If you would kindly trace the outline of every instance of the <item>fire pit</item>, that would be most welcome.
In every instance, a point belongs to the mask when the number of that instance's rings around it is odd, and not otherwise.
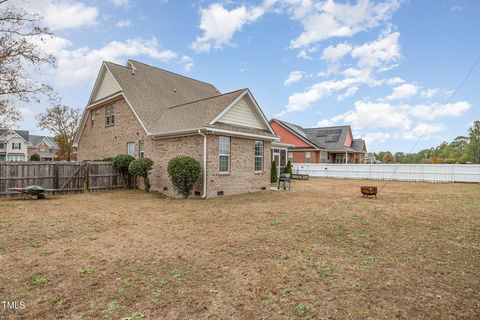
[[[363,197],[367,197],[372,196],[376,199],[377,191],[377,187],[375,186],[362,186],[361,188],[361,192],[363,196]]]

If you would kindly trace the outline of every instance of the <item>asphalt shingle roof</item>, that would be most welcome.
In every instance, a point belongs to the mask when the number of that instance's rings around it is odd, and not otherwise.
[[[365,147],[365,141],[361,139],[353,139],[350,147],[344,146],[348,132],[351,131],[350,126],[336,126],[328,127],[308,128],[304,128],[281,120],[275,119],[275,121],[279,122],[297,134],[303,137],[319,148],[323,148],[327,150],[336,151],[363,152]]]

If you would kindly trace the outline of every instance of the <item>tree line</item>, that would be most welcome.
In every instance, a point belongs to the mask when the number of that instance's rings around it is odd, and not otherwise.
[[[416,153],[409,153],[399,152],[393,153],[389,151],[382,151],[374,154],[375,158],[383,163],[456,163],[465,164],[469,163],[480,164],[480,120],[474,121],[468,131],[468,135],[456,137],[452,142],[444,142],[435,147],[424,149]]]

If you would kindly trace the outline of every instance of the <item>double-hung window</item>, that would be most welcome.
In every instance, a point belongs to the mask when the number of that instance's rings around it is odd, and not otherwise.
[[[135,157],[135,143],[133,142],[128,142],[127,145],[127,154],[133,157]]]
[[[305,163],[311,163],[311,152],[305,152]]]
[[[263,171],[263,150],[264,148],[263,141],[255,141],[255,162],[254,164],[255,168],[255,172],[259,172]]]
[[[21,150],[21,143],[18,143],[12,142],[12,150]]]
[[[144,143],[143,141],[139,141],[139,158],[144,158]]]
[[[224,173],[226,173],[230,171],[230,138],[228,137],[220,136],[219,139],[219,172]]]
[[[106,107],[106,126],[114,125],[115,119],[115,110],[113,105]]]

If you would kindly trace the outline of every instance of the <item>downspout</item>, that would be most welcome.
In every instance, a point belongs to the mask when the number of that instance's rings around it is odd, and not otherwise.
[[[207,137],[203,132],[202,134],[201,129],[198,129],[198,134],[204,137],[203,145],[203,192],[201,198],[204,199],[206,198],[206,194],[207,190],[206,186],[207,178]]]

